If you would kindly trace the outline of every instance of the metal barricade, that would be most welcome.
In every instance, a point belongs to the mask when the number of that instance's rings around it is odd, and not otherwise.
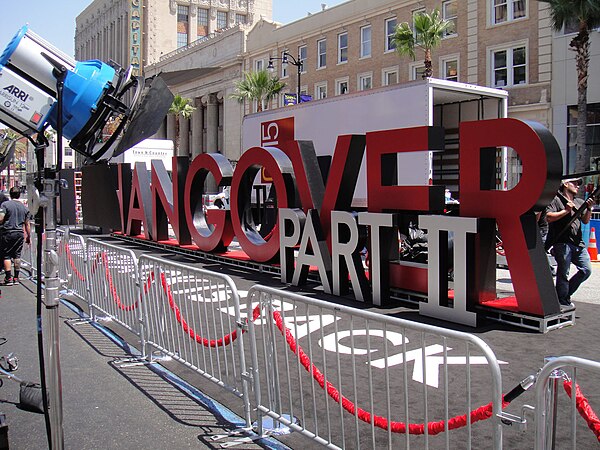
[[[538,375],[535,388],[536,402],[535,412],[536,428],[536,436],[535,449],[595,448],[600,438],[588,429],[585,417],[586,413],[595,416],[591,408],[584,408],[583,404],[588,402],[580,390],[578,384],[580,380],[586,381],[583,386],[596,386],[600,372],[600,362],[585,359],[572,356],[561,356],[554,358],[550,357]],[[591,392],[595,397],[595,405],[600,404],[600,397],[597,393]]]
[[[249,371],[253,380],[255,396],[253,406],[259,413],[259,433],[263,432],[263,416],[267,416],[328,448],[452,448],[482,447],[480,439],[486,440],[485,447],[500,449],[502,444],[501,422],[498,416],[502,407],[502,384],[499,364],[493,352],[481,339],[469,334],[338,305],[263,286],[255,286],[248,292],[247,307],[248,315],[256,319],[249,322],[252,362]]]
[[[251,425],[243,341],[240,314],[239,296],[232,279],[228,276],[149,256],[141,256],[139,261],[142,303],[144,310],[146,337],[146,344],[179,362],[244,400],[246,426]]]
[[[98,311],[104,314],[106,318],[115,321],[140,337],[144,348],[142,322],[142,308],[140,304],[140,289],[138,275],[138,261],[133,251],[93,239],[88,239],[87,243],[90,315],[93,320],[97,320]]]
[[[30,279],[36,277],[37,267],[37,233],[35,233],[33,224],[31,224],[31,235],[30,244],[24,244],[22,251],[21,260],[21,267],[29,272]]]
[[[57,250],[59,257],[59,265],[58,274],[63,288],[68,290],[68,293],[79,299],[89,303],[87,272],[87,266],[88,262],[86,244],[84,238],[80,235],[74,234],[59,228],[56,233],[57,241]]]

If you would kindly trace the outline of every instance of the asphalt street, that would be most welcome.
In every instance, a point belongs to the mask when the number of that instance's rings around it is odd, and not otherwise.
[[[600,354],[593,343],[600,340],[598,298],[597,293],[600,286],[600,265],[595,264],[592,276],[572,298],[577,307],[575,325],[543,334],[495,323],[486,323],[476,328],[463,327],[419,316],[413,305],[399,305],[383,309],[327,296],[313,286],[297,289],[282,285],[276,276],[172,254],[123,242],[122,247],[134,249],[137,254],[147,254],[232,276],[244,303],[246,293],[256,283],[297,292],[332,302],[333,310],[320,311],[293,304],[283,312],[307,318],[303,323],[309,332],[302,334],[292,325],[299,344],[341,392],[364,408],[395,420],[404,420],[404,396],[426,392],[432,409],[423,417],[420,400],[412,400],[406,414],[413,423],[443,418],[443,395],[450,398],[450,415],[464,413],[464,375],[459,364],[444,373],[429,373],[425,382],[419,378],[419,356],[392,367],[388,376],[377,368],[377,362],[359,354],[356,365],[347,354],[332,360],[324,345],[334,333],[347,333],[349,329],[370,329],[372,335],[377,336],[381,327],[376,324],[366,324],[335,312],[335,304],[344,304],[380,314],[472,333],[485,341],[502,363],[503,392],[510,390],[525,377],[538,371],[547,356],[570,355],[600,361]],[[228,422],[194,397],[183,393],[163,378],[140,369],[122,369],[113,361],[125,353],[119,346],[111,347],[88,325],[74,325],[74,311],[62,306],[65,381],[66,435],[71,448],[108,448],[99,443],[104,441],[111,448],[215,448],[208,437],[235,428],[235,423]],[[284,368],[291,358],[293,370],[281,379],[280,403],[310,429],[316,427],[333,442],[346,444],[346,448],[380,448],[390,443],[393,448],[404,448],[408,444],[403,435],[390,435],[382,430],[372,431],[369,425],[357,422],[352,415],[343,412],[294,359],[289,346],[277,330],[258,327],[259,343],[278,338],[277,352],[273,355],[261,352],[258,364],[264,370],[269,359]],[[23,356],[23,373],[37,379],[33,370],[34,342],[31,318],[33,293],[17,286],[3,288],[0,329]],[[18,444],[11,448],[43,448],[43,421],[16,408],[14,386],[5,386],[0,393],[0,409],[19,421],[11,426],[11,435]],[[241,415],[239,401],[175,361],[163,365],[208,396]],[[470,375],[471,404],[474,408],[489,401],[489,383],[486,368],[476,366]],[[511,426],[504,428],[504,448],[532,448],[533,430],[530,414],[526,432]],[[579,371],[578,380],[591,405],[600,410],[600,392],[597,374]],[[385,347],[375,339],[361,339],[358,332],[354,347],[362,350],[373,344],[371,352],[379,357],[389,350],[392,358],[399,348]],[[473,425],[474,448],[489,448],[490,421]],[[598,443],[580,418],[577,422],[577,448],[593,448]],[[533,391],[528,391],[510,405],[509,412],[521,416],[524,406],[534,404]],[[314,444],[293,433],[279,439],[292,448],[313,448]],[[450,442],[454,448],[465,448],[469,438],[464,429],[452,431]],[[399,329],[410,353],[423,337],[409,330]],[[190,324],[195,320],[193,310],[184,308],[184,302],[193,292],[180,289],[181,297],[176,299]],[[498,269],[498,290],[511,291],[509,270]],[[464,357],[458,342],[443,342],[449,349],[448,357],[456,361]],[[103,323],[133,346],[137,341],[117,325]],[[568,423],[559,419],[559,448],[567,443]],[[179,328],[179,336],[189,340],[189,331],[181,332],[181,320],[172,318],[173,329]],[[422,448],[426,445],[422,436],[410,440],[410,448]],[[430,439],[431,448],[445,446],[444,435]],[[225,313],[220,304],[211,300],[209,305],[219,314]],[[559,412],[565,407],[566,395],[562,392]],[[441,344],[427,337],[428,348]],[[148,430],[161,430],[157,441]],[[406,392],[400,382],[407,372]],[[352,345],[347,336],[339,344]],[[29,426],[34,426],[37,433],[28,433]],[[176,276],[171,289],[178,290]],[[334,320],[326,321],[333,311]],[[85,311],[85,303],[78,305]]]

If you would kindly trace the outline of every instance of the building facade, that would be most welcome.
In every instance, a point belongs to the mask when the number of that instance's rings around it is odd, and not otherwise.
[[[565,172],[573,173],[575,169],[576,152],[577,100],[577,77],[574,51],[570,50],[569,43],[576,35],[576,29],[572,27],[563,30],[554,34],[553,45],[552,95],[553,125],[554,134],[563,150],[566,166]],[[590,58],[588,76],[588,87],[587,98],[588,118],[586,142],[591,149],[591,159],[589,163],[590,170],[600,170],[600,30],[596,29],[590,33]]]
[[[351,0],[306,16],[289,24],[279,24],[272,22],[272,0],[195,0],[160,2],[149,0],[142,4],[140,48],[140,66],[146,76],[161,73],[173,91],[192,100],[197,109],[190,121],[181,120],[182,153],[192,156],[202,152],[219,151],[235,162],[241,153],[241,127],[243,115],[256,111],[256,105],[248,102],[241,106],[229,97],[244,72],[266,69],[272,60],[275,73],[286,83],[285,94],[296,94],[297,89],[314,100],[418,79],[423,73],[423,53],[417,52],[417,61],[398,55],[391,40],[394,27],[401,22],[411,23],[416,12],[438,8],[452,24],[440,46],[433,51],[434,77],[505,89],[510,93],[508,116],[539,122],[553,131],[565,155],[565,162],[574,145],[576,78],[573,53],[567,49],[572,33],[552,33],[548,4],[531,0]],[[112,59],[125,66],[137,51],[132,45],[137,16],[131,9],[141,3],[136,0],[95,0],[77,19],[76,46],[78,59],[93,58]],[[588,99],[591,113],[590,128],[594,157],[599,156],[600,100],[599,82],[600,52],[599,32],[593,32]],[[169,116],[158,137],[173,138],[174,118]],[[282,67],[281,60],[285,51],[302,63],[299,73],[292,64]],[[283,107],[285,95],[279,95],[269,107]]]
[[[200,40],[206,39],[237,24],[251,24],[260,19],[272,20],[272,0],[100,0],[95,0],[76,18],[75,55],[77,60],[99,59],[104,61],[113,60],[123,67],[132,66],[137,75],[142,73],[145,66],[158,62],[162,56]]]
[[[316,99],[398,83],[404,83],[421,78],[424,68],[423,53],[417,53],[417,61],[398,55],[393,46],[391,35],[396,25],[405,22],[412,24],[412,18],[415,13],[437,7],[452,24],[440,46],[433,51],[434,77],[505,89],[510,92],[509,116],[538,121],[547,126],[552,125],[550,97],[552,41],[547,5],[531,0],[429,0],[423,1],[351,0],[283,26],[260,21],[249,34],[246,68],[252,71],[267,66],[270,58],[280,58],[284,51],[303,61],[300,86],[301,92]],[[294,93],[298,85],[297,72],[289,65],[285,69],[275,60],[277,73],[288,85],[289,92]]]
[[[180,153],[192,156],[204,152],[220,152],[235,160],[239,158],[241,121],[243,116],[242,105],[224,100],[232,93],[235,80],[241,79],[243,66],[239,56],[245,52],[246,34],[256,20],[272,20],[272,0],[94,0],[76,19],[75,51],[77,60],[98,59],[105,61],[113,60],[123,67],[133,67],[133,74],[148,77],[160,73],[174,93],[191,99],[196,109],[191,120],[180,120]],[[175,117],[170,115],[156,137],[175,139]]]

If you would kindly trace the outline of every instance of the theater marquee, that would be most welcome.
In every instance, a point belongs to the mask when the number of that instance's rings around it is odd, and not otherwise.
[[[137,76],[141,74],[140,70],[142,57],[141,53],[142,35],[142,9],[141,0],[130,0],[130,28],[129,32],[130,54],[130,65],[132,68],[132,75]]]

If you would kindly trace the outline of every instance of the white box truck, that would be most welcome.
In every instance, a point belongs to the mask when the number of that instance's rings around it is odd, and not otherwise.
[[[431,78],[425,80],[379,88],[302,103],[298,105],[246,115],[243,122],[242,147],[245,150],[255,146],[278,146],[271,142],[279,130],[269,128],[269,124],[293,117],[293,139],[313,141],[317,156],[332,155],[338,135],[347,134],[363,134],[374,131],[423,126],[443,126],[446,131],[444,152],[414,152],[398,154],[398,185],[444,185],[454,193],[458,190],[458,127],[460,122],[507,117],[508,93],[503,90]],[[366,207],[366,178],[365,161],[364,159],[354,195],[353,207]],[[506,149],[500,149],[497,170],[497,187],[501,189],[511,185],[508,175]]]

